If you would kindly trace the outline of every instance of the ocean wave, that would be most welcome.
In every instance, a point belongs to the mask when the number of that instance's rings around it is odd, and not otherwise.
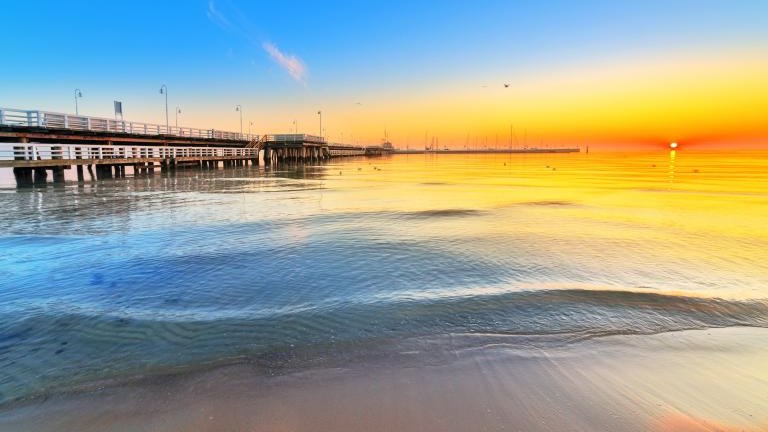
[[[243,310],[236,314],[209,312],[206,319],[152,319],[150,313],[132,315],[129,311],[113,314],[67,308],[41,307],[0,315],[0,387],[0,403],[26,397],[54,388],[119,376],[140,374],[159,368],[182,367],[229,358],[252,358],[315,345],[366,343],[377,340],[458,334],[499,335],[545,339],[562,343],[574,343],[600,336],[618,334],[647,334],[710,327],[746,326],[768,327],[768,302],[762,300],[744,301],[677,296],[646,292],[564,289],[555,290],[511,292],[469,296],[414,298],[402,297],[356,304],[329,303],[324,306],[287,309],[269,314],[254,308],[252,316]]]
[[[430,219],[436,217],[455,217],[479,215],[483,213],[481,210],[471,209],[433,209],[399,213],[397,215],[415,218],[423,218]]]

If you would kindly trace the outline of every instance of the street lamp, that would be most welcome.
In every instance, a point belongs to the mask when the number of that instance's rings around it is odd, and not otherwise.
[[[319,117],[319,125],[320,137],[322,140],[322,134],[323,136],[322,129],[322,114],[321,110],[318,110],[317,113]]]
[[[252,127],[253,125],[253,121],[249,121],[249,127],[248,132],[249,130],[249,137],[251,134]]]
[[[159,93],[165,95],[165,105],[166,127],[166,135],[168,132],[169,127],[168,102],[168,92],[166,84],[162,84]]]
[[[242,106],[240,105],[236,105],[236,111],[240,113],[240,134],[242,138],[243,129],[242,120]]]
[[[297,120],[293,120],[294,129],[294,133],[297,134],[298,134]]]
[[[181,114],[180,106],[179,108],[178,105],[175,109],[175,125],[178,129],[178,114]]]
[[[75,99],[76,113],[76,115],[79,115],[78,100],[78,98],[82,98],[82,94],[80,90],[81,89],[75,89],[74,95]]]

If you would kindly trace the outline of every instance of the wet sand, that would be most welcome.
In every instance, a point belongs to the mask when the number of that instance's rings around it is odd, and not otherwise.
[[[483,431],[768,431],[768,328],[726,328],[631,336],[612,336],[559,345],[521,344],[518,337],[473,335],[448,337],[440,341],[411,341],[391,355],[308,368],[271,376],[261,367],[251,364],[223,366],[212,370],[161,377],[25,402],[0,408],[0,431]]]

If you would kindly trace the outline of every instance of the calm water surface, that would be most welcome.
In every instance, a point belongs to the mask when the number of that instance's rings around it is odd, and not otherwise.
[[[175,177],[139,177],[17,191],[7,170],[0,178],[0,310],[0,403],[103,379],[126,377],[224,361],[245,361],[308,347],[329,347],[458,334],[523,335],[534,345],[540,336],[563,344],[608,334],[640,334],[718,326],[768,326],[768,153],[660,153],[652,154],[508,155],[416,155],[336,161],[329,165],[264,171],[254,167],[213,171],[179,171]]]

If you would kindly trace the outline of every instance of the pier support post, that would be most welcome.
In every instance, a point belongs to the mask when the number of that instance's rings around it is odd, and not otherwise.
[[[112,171],[112,167],[110,165],[102,164],[98,164],[97,166],[96,164],[96,169],[97,179],[109,179],[113,177]]]
[[[83,166],[79,164],[76,167],[78,182],[83,184],[84,180]],[[75,159],[82,159],[81,152],[82,149],[79,147],[75,147],[75,152],[76,154]]]
[[[47,170],[44,168],[35,168],[34,171],[34,184],[37,185],[45,185],[47,181]]]
[[[64,169],[63,167],[56,167],[52,169],[53,179],[54,184],[62,185],[65,182]]]
[[[13,171],[17,186],[17,187],[21,188],[25,187],[29,187],[33,185],[33,172],[31,168],[13,168]]]

